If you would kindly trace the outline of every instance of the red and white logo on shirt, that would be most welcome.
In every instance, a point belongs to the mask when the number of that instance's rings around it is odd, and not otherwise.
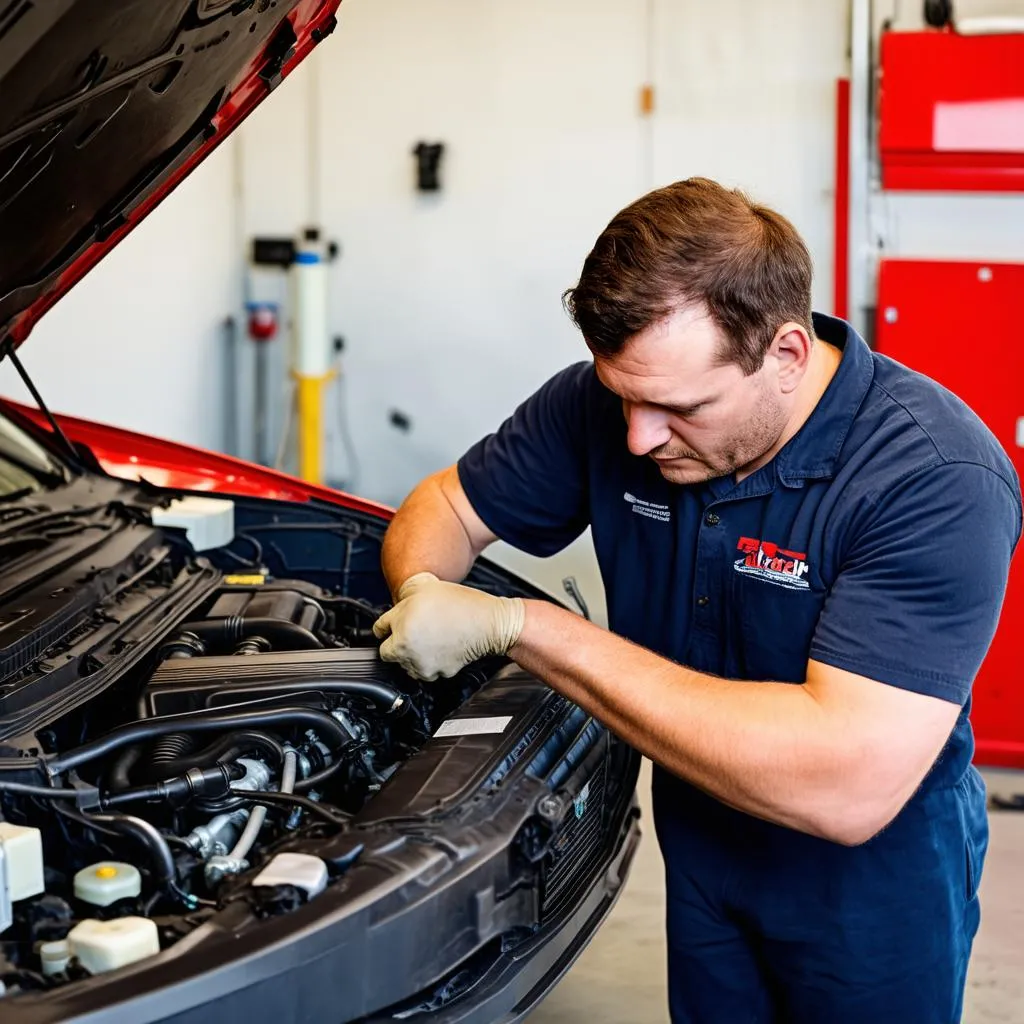
[[[752,575],[771,583],[791,589],[809,589],[809,581],[804,578],[809,571],[806,554],[783,549],[771,542],[745,537],[741,537],[738,543],[738,550],[744,553],[744,557],[735,561],[734,567],[737,572],[747,575]]]

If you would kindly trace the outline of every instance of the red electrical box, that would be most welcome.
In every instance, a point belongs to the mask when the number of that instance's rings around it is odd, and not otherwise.
[[[879,269],[877,350],[931,377],[958,395],[980,416],[1003,445],[1020,477],[1024,468],[1024,333],[1019,310],[1024,292],[1024,264],[883,260]],[[1024,768],[1024,660],[1017,642],[1024,629],[1024,553],[1018,553],[1013,562],[999,629],[975,684],[972,719],[977,741],[977,763]]]
[[[881,36],[879,105],[879,137],[883,188],[900,190],[1024,191],[1024,35],[961,36],[949,31],[900,32],[887,30]]]

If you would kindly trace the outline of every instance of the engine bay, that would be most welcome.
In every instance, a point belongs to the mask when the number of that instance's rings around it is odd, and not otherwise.
[[[329,884],[322,862],[287,850],[301,841],[342,834],[395,773],[494,672],[496,665],[472,665],[458,677],[423,686],[379,658],[371,625],[390,603],[378,563],[385,522],[361,513],[248,499],[237,501],[231,543],[197,555],[184,530],[154,528],[150,515],[165,497],[126,498],[124,484],[91,484],[123,493],[81,513],[62,537],[91,545],[40,566],[34,549],[4,570],[18,596],[0,592],[0,709],[0,995],[59,987],[136,962],[174,945],[235,899],[244,898],[259,918],[304,903]],[[498,571],[480,565],[469,582],[495,592],[520,593]],[[61,607],[47,615],[43,598]]]

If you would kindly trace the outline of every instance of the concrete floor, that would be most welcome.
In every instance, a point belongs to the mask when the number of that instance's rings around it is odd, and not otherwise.
[[[528,1020],[535,1024],[667,1024],[665,948],[662,926],[664,892],[661,859],[649,824],[648,773],[641,776],[640,791],[644,804],[645,834],[626,889],[610,919],[561,984]],[[982,926],[974,947],[962,1021],[966,1024],[1018,1024],[1024,1023],[1024,812],[992,812],[991,817],[991,841],[981,885]],[[1024,777],[1007,773],[986,773],[989,791],[1008,794],[1024,791]]]

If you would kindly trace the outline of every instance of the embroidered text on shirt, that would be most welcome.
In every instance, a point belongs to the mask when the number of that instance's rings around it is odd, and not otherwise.
[[[645,501],[626,491],[623,496],[625,501],[631,505],[634,513],[664,522],[670,521],[671,515],[669,506]]]

